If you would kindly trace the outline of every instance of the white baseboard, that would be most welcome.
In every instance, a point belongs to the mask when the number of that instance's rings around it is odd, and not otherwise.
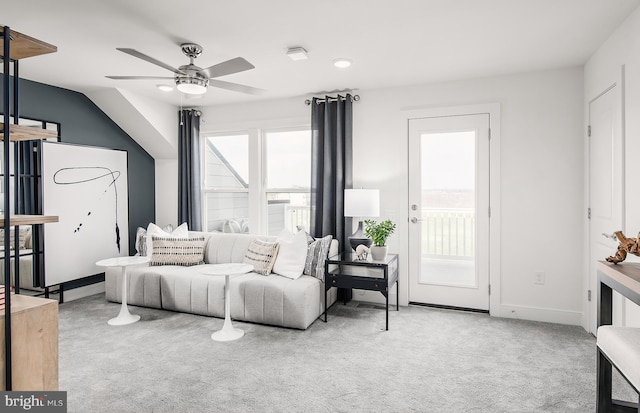
[[[497,308],[490,308],[490,316],[554,323],[569,325],[575,325],[582,326],[583,322],[583,312],[543,308],[529,307],[517,305],[502,304]],[[385,301],[385,297],[378,292],[353,289],[353,300],[384,305]],[[396,299],[394,290],[389,295],[389,303],[395,305]]]
[[[76,300],[85,297],[105,292],[105,285],[104,281],[99,283],[93,284],[69,290],[64,290],[64,302]]]
[[[521,306],[516,305],[502,304],[496,309],[490,309],[490,315],[498,317],[509,318],[553,323],[571,325],[575,325],[582,326],[582,312],[564,310],[540,308]]]

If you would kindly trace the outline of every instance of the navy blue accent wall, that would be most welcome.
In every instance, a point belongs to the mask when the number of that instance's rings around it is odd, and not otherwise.
[[[128,152],[129,230],[129,255],[135,255],[135,233],[138,226],[146,228],[150,222],[155,222],[155,167],[153,158],[89,99],[81,93],[23,79],[19,80],[19,115],[23,117],[59,123],[61,127],[61,142],[125,150]],[[0,82],[0,97],[2,94],[2,86]]]

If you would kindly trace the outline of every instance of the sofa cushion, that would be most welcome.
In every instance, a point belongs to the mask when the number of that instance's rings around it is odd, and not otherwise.
[[[163,308],[161,299],[160,284],[160,280],[162,275],[176,268],[188,269],[186,267],[160,266],[156,267],[142,266],[134,266],[127,269],[127,302],[131,305],[135,305],[160,309]],[[109,267],[105,269],[105,296],[107,300],[114,302],[121,302],[122,292],[122,269],[115,267]]]
[[[235,319],[301,329],[305,329],[322,313],[324,304],[321,298],[323,294],[322,285],[317,278],[304,275],[295,280],[290,279],[274,274],[264,276],[254,273],[249,273],[233,277],[230,281],[231,318]]]
[[[269,275],[271,272],[275,262],[276,257],[278,253],[279,245],[277,242],[265,241],[258,239],[254,239],[248,247],[244,255],[243,263],[249,264],[253,266],[255,272],[264,275]]]
[[[161,237],[153,235],[153,249],[150,264],[152,266],[167,265],[191,266],[204,264],[204,257],[205,237],[182,238],[168,237]]]
[[[19,228],[19,248],[22,250],[26,248],[31,250],[31,226],[24,226]],[[15,232],[13,226],[10,230],[10,249],[15,249]],[[4,229],[0,229],[0,246],[4,246]]]
[[[305,233],[302,231],[297,232],[295,235],[286,229],[277,237],[279,248],[273,268],[273,272],[288,278],[295,279],[299,278],[304,273],[306,256],[308,246]]]
[[[304,270],[304,274],[314,276],[324,282],[324,263],[329,256],[329,252],[333,237],[330,235],[316,240],[308,246]]]
[[[168,310],[184,312],[195,314],[219,317],[224,317],[224,291],[225,277],[207,275],[200,272],[198,266],[184,267],[169,266],[155,268],[165,268],[161,278],[160,286],[162,299],[162,307]]]
[[[205,251],[205,263],[209,264],[230,263],[243,263],[244,257],[247,250],[252,241],[257,238],[267,241],[274,241],[276,238],[262,237],[253,234],[233,233],[235,234],[214,232],[209,234],[207,245]]]
[[[153,252],[152,236],[175,237],[188,238],[188,227],[186,222],[182,224],[174,230],[170,232],[167,232],[158,226],[151,222],[148,226],[146,234],[146,251],[149,256]]]
[[[136,231],[136,235],[135,248],[137,252],[137,255],[144,256],[148,256],[147,249],[148,244],[147,239],[147,228],[138,227]],[[170,224],[161,229],[165,232],[169,234],[173,231],[173,226]]]

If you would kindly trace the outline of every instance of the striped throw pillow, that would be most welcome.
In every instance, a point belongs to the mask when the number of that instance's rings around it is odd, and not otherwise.
[[[264,275],[269,275],[272,271],[279,248],[279,244],[276,242],[271,242],[258,239],[254,239],[249,246],[245,254],[243,262],[254,266],[254,272]]]
[[[309,244],[307,251],[307,255],[303,274],[314,276],[324,282],[324,264],[328,256],[328,254],[332,240],[332,235],[327,235],[326,237],[320,238]]]
[[[204,258],[205,240],[204,236],[189,238],[166,237],[156,236],[152,236],[153,244],[153,249],[150,264],[152,266],[170,265],[183,266],[191,266],[204,264]]]

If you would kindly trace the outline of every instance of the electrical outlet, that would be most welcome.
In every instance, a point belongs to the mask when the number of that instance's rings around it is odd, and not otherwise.
[[[535,272],[534,277],[534,284],[538,284],[541,285],[545,284],[545,272]]]

